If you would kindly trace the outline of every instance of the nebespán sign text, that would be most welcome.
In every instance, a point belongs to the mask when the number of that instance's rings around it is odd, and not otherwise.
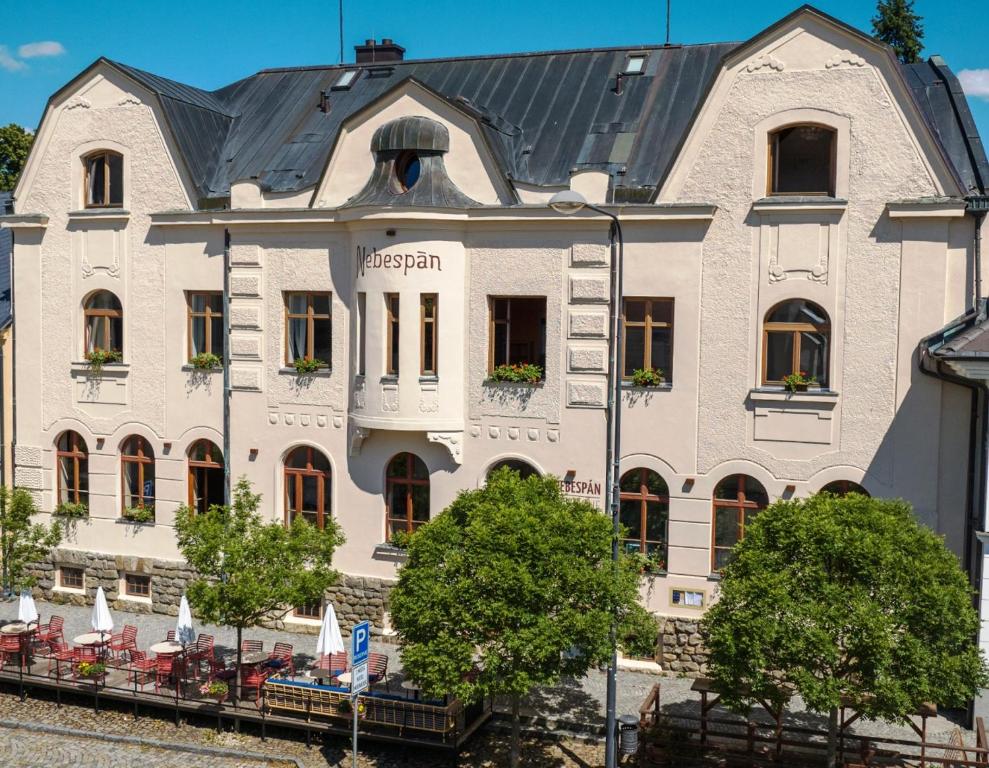
[[[385,269],[402,270],[402,275],[407,274],[411,270],[431,270],[442,271],[440,256],[422,251],[417,251],[413,253],[385,253],[378,251],[376,247],[357,246],[357,258],[359,273],[363,278],[367,270],[376,269]]]

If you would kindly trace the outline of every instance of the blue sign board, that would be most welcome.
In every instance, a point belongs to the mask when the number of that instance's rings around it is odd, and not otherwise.
[[[369,621],[363,621],[354,626],[352,632],[352,665],[356,666],[367,661],[369,653],[370,635],[370,625]]]

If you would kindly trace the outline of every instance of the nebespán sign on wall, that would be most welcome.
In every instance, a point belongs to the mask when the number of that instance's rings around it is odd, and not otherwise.
[[[359,275],[363,277],[367,271],[373,269],[400,270],[404,276],[411,270],[419,271],[428,270],[442,271],[440,256],[419,250],[411,253],[387,253],[380,251],[375,247],[357,245],[357,260]]]

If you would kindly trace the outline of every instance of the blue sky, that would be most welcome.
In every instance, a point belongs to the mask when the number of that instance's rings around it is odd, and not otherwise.
[[[14,121],[34,130],[49,95],[101,55],[210,90],[266,67],[337,63],[339,52],[336,0],[294,0],[280,4],[255,0],[172,0],[164,4],[147,0],[34,0],[6,13],[0,32],[0,126]],[[345,50],[348,61],[353,59],[353,46],[368,37],[391,37],[406,47],[408,58],[416,58],[662,42],[665,34],[665,1],[517,0],[479,2],[468,0],[430,0],[426,3],[403,0],[345,0]],[[916,8],[926,22],[925,55],[941,54],[962,77],[983,138],[989,144],[989,32],[985,0],[917,0]],[[694,43],[746,39],[801,5],[777,0],[707,0],[672,0],[672,43]],[[867,31],[875,0],[819,0],[816,7]]]

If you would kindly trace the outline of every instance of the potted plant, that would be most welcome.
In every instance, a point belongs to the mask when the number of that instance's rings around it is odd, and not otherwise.
[[[96,680],[100,679],[106,673],[106,665],[101,662],[94,662],[82,661],[78,664],[77,671],[79,677]]]
[[[504,382],[528,384],[535,384],[543,381],[543,368],[539,365],[528,363],[519,363],[517,364],[504,364],[496,366],[489,375],[489,381],[496,382]]]
[[[85,353],[84,357],[89,367],[91,372],[97,375],[101,372],[105,364],[122,362],[122,355],[118,350],[96,348]]]
[[[325,362],[317,358],[307,356],[300,358],[296,358],[293,363],[298,375],[311,375],[327,365]]]
[[[226,699],[229,692],[229,688],[228,684],[220,680],[215,680],[203,684],[199,688],[200,694],[205,697],[215,698],[218,705],[222,704]]]
[[[804,392],[808,390],[809,385],[817,384],[816,376],[808,376],[805,371],[798,371],[788,375],[783,378],[784,387],[791,392]]]
[[[223,363],[221,357],[212,353],[205,352],[194,355],[189,361],[190,365],[196,370],[205,371],[210,371],[222,367]]]
[[[89,514],[88,507],[85,503],[79,502],[61,502],[55,509],[52,514],[57,517],[67,520],[76,520],[86,518]]]
[[[656,387],[665,384],[665,376],[662,369],[654,368],[639,368],[633,371],[631,379],[634,386],[639,387]]]
[[[630,553],[629,556],[640,573],[652,573],[652,574],[665,572],[666,568],[665,556],[662,552],[655,551],[647,555],[641,552]]]
[[[123,511],[122,514],[123,519],[133,523],[146,523],[153,522],[155,518],[154,510],[153,506],[126,507]]]
[[[390,545],[399,549],[407,549],[411,540],[412,534],[411,532],[403,530],[397,530],[393,532],[389,541]]]

